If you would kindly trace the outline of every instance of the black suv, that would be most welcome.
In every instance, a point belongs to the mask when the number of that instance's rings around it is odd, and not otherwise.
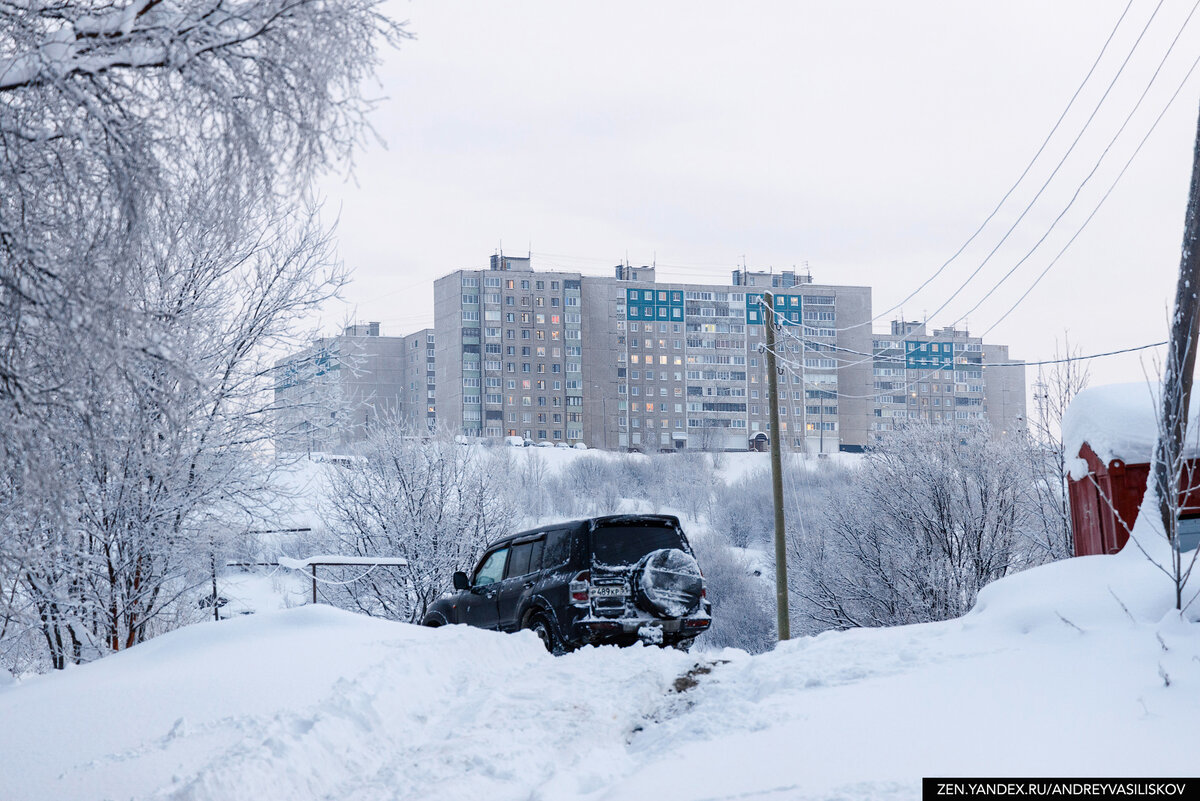
[[[550,650],[557,653],[587,644],[632,644],[639,641],[685,648],[712,623],[702,575],[677,517],[664,515],[624,515],[593,518],[545,526],[506,537],[490,545],[470,576],[458,571],[453,576],[455,591],[435,601],[422,621],[427,627],[458,623],[503,631],[534,630]]]

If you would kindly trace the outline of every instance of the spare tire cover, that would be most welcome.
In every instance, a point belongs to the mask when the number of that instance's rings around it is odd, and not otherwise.
[[[638,605],[655,616],[662,618],[676,618],[685,616],[695,610],[700,602],[703,585],[703,578],[695,558],[680,549],[659,549],[649,553],[639,561],[635,574],[635,586]]]

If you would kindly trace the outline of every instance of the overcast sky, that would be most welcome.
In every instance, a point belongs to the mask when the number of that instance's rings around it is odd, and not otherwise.
[[[388,7],[417,38],[386,54],[374,94],[383,97],[373,120],[380,139],[359,155],[352,177],[337,176],[322,183],[329,215],[339,214],[340,254],[355,274],[343,307],[330,307],[322,324],[332,330],[345,318],[383,321],[385,334],[400,335],[432,324],[433,279],[453,269],[484,267],[495,250],[534,257],[534,266],[606,274],[625,257],[637,265],[657,261],[660,279],[723,283],[743,259],[750,269],[810,269],[816,283],[871,285],[875,314],[883,314],[936,272],[984,222],[1030,162],[1089,70],[1128,2],[796,2],[721,4],[695,2],[511,3],[411,0]],[[972,244],[903,309],[905,317],[944,326],[961,319],[1023,360],[1050,358],[1065,329],[1086,354],[1164,340],[1177,271],[1200,92],[1198,68],[1098,213],[1016,310],[998,322],[1091,214],[1200,53],[1200,12],[1186,27],[1139,108],[1134,107],[1193,6],[1193,0],[1134,0],[1095,71],[1026,178]],[[1093,361],[1093,383],[1141,379],[1154,357],[1137,355]],[[1048,179],[1045,190],[996,254],[984,261]],[[1099,110],[1056,175],[1050,176],[1099,103]],[[1101,102],[1131,48],[1133,56]],[[1132,110],[1127,127],[1100,159]],[[899,310],[876,322],[882,331]]]

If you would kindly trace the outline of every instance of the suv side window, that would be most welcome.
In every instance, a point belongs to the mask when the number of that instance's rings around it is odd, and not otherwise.
[[[560,529],[547,532],[542,560],[542,567],[547,569],[559,567],[570,560],[572,529]]]
[[[505,566],[510,549],[506,547],[488,554],[477,570],[473,584],[478,587],[494,583],[500,580],[503,576]]]
[[[525,575],[530,572],[531,557],[534,544],[533,542],[527,542],[513,546],[507,569],[505,574],[506,578],[516,577]]]

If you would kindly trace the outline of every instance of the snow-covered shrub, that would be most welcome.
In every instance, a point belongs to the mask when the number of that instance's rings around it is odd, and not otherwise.
[[[745,549],[752,544],[769,549],[773,534],[774,516],[774,505],[769,471],[761,470],[728,485],[723,484],[717,488],[712,508],[711,527],[725,537],[730,545]]]
[[[322,513],[326,529],[332,534],[327,545],[329,552],[362,557],[401,557],[409,564],[366,572],[355,568],[344,569],[346,583],[325,584],[324,599],[336,605],[401,621],[420,622],[429,604],[450,587],[454,570],[469,570],[488,542],[514,530],[519,514],[510,489],[509,455],[462,447],[449,438],[431,439],[409,437],[399,426],[378,426],[347,464],[334,471]]]
[[[948,426],[914,424],[897,431],[867,456],[844,490],[831,495],[823,516],[806,518],[803,529],[790,531],[788,547],[794,609],[816,629],[905,624],[958,617],[970,609],[979,590],[991,581],[1047,560],[1030,505],[1032,476],[1018,440],[992,437],[985,429],[962,435]]]
[[[691,543],[705,577],[708,597],[712,605],[713,625],[699,640],[700,646],[713,648],[734,647],[756,654],[771,649],[776,641],[774,591],[771,576],[765,576],[755,553],[731,547],[720,537],[712,534],[693,538]]]

